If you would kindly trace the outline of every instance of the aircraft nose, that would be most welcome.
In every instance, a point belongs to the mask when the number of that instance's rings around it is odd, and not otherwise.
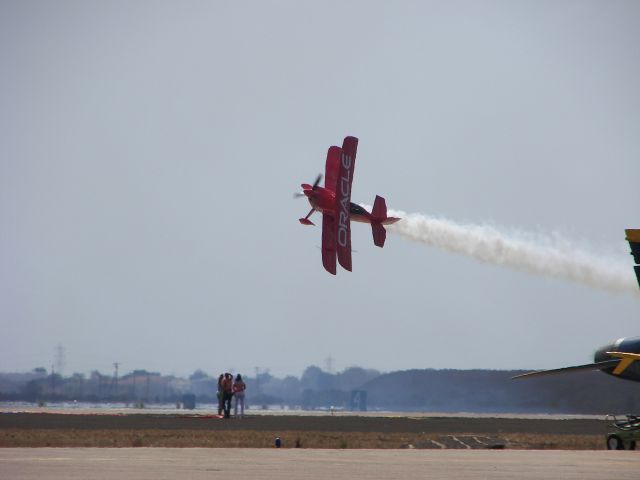
[[[608,351],[617,351],[631,353],[640,353],[640,337],[623,337],[597,350],[594,356],[596,362],[611,359],[611,357],[605,353]]]
[[[616,351],[615,343],[611,343],[597,349],[594,355],[594,362],[601,362],[606,360],[610,360],[612,357],[605,352]]]

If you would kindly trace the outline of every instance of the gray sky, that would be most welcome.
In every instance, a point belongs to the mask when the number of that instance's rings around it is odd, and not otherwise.
[[[309,364],[322,365],[330,354],[337,370],[356,364],[386,371],[413,368],[548,368],[589,361],[594,348],[620,336],[640,335],[638,299],[491,266],[389,235],[384,250],[373,247],[367,225],[353,225],[354,271],[333,277],[322,270],[319,228],[302,227],[296,220],[308,212],[308,203],[290,197],[323,170],[326,149],[349,134],[360,138],[352,200],[371,204],[376,193],[386,197],[389,208],[443,216],[460,222],[489,223],[540,233],[559,232],[594,251],[628,260],[623,228],[639,227],[640,129],[640,3],[632,1],[340,1],[24,2],[15,0],[0,3],[0,371],[21,371],[52,364],[57,343],[66,347],[67,373],[97,369],[109,373],[115,360],[123,372],[138,368],[185,375],[199,367],[212,374],[227,369],[251,373],[256,365],[277,375],[298,374]]]

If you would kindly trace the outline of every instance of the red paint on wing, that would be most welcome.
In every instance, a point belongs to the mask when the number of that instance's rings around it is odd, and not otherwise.
[[[339,167],[341,151],[340,147],[335,146],[331,146],[328,150],[325,169],[325,188],[335,193],[338,179],[339,171]]]
[[[324,268],[330,273],[334,275],[336,274],[336,253],[335,220],[332,215],[325,213],[323,214],[322,233],[322,260]]]

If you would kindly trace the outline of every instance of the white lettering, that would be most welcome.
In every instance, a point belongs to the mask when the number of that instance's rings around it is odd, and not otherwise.
[[[345,174],[340,179],[340,201],[339,199],[340,208],[338,226],[338,242],[341,247],[346,247],[348,240],[349,219],[350,201],[350,171],[352,160],[350,156],[342,154],[341,159],[341,163]]]
[[[342,177],[341,180],[341,193],[343,197],[349,195],[349,178],[347,177]]]
[[[347,229],[345,228],[340,228],[338,231],[338,242],[340,246],[345,247],[347,246]]]
[[[341,209],[343,212],[347,212],[349,207],[349,202],[347,197],[343,197],[340,201],[341,207],[342,207]]]

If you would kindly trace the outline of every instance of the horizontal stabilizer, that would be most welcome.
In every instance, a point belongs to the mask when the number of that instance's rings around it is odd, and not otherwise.
[[[381,223],[371,223],[374,244],[377,246],[382,248],[384,246],[386,239],[386,231],[384,227]]]
[[[580,371],[597,370],[602,370],[617,366],[620,361],[619,359],[610,359],[612,360],[607,360],[590,364],[560,368],[556,369],[536,371],[511,377],[513,379],[518,379],[561,374]]]

